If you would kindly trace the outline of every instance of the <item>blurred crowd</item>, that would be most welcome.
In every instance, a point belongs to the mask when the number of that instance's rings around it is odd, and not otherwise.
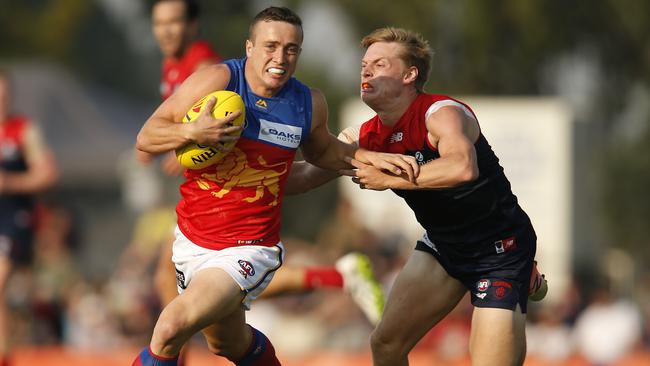
[[[168,207],[155,206],[142,214],[132,229],[133,235],[110,278],[90,281],[80,273],[77,253],[78,243],[74,218],[64,206],[49,201],[38,204],[34,265],[14,272],[7,294],[13,323],[12,335],[14,346],[43,345],[61,345],[84,350],[104,350],[147,342],[160,309],[153,285],[154,266],[159,252],[158,248],[168,238],[166,230],[175,220]],[[527,337],[529,356],[555,365],[576,357],[584,359],[594,365],[614,365],[617,360],[631,353],[650,350],[650,272],[647,272],[626,297],[607,277],[587,282],[575,280],[566,293],[551,297],[560,300],[531,303],[528,316]],[[368,339],[372,327],[347,294],[340,291],[323,291],[257,301],[249,313],[250,322],[273,338],[280,353],[298,356],[321,350],[362,352],[368,349]],[[363,226],[353,213],[348,202],[341,200],[335,213],[322,227],[315,244],[295,238],[286,238],[287,263],[320,265],[331,263],[343,254],[353,250],[368,254],[387,291],[412,248],[412,244],[398,235],[379,237]],[[470,300],[466,299],[446,319],[426,336],[416,348],[421,352],[430,352],[432,358],[445,362],[467,357],[471,314]],[[553,278],[548,281],[553,292]]]

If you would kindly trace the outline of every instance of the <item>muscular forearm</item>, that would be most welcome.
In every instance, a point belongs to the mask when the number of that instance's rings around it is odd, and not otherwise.
[[[292,167],[285,188],[285,194],[292,195],[304,193],[321,186],[341,175],[336,171],[329,170],[320,168],[305,161],[296,161]]]
[[[327,146],[324,147],[321,152],[313,153],[303,150],[303,153],[307,162],[323,169],[332,170],[336,171],[350,168],[350,164],[346,162],[345,157],[354,157],[355,153],[357,149],[356,145],[347,143],[340,140],[331,135]]]
[[[430,162],[422,166],[418,175],[414,182],[409,181],[408,177],[404,174],[400,176],[386,174],[386,184],[389,188],[406,190],[421,189],[431,189],[448,188],[460,185],[475,180],[478,176],[478,169],[476,169],[470,164],[461,164],[450,159],[436,161]]]
[[[136,148],[147,153],[154,154],[159,154],[176,149],[187,144],[192,141],[189,127],[190,124],[171,122],[167,119],[152,117],[145,124],[137,136]]]

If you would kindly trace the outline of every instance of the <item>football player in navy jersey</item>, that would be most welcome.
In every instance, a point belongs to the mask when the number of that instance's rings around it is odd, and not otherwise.
[[[536,236],[528,217],[518,204],[496,156],[482,133],[476,116],[468,105],[444,95],[428,94],[423,91],[430,69],[432,52],[427,42],[418,33],[396,28],[381,28],[364,37],[362,44],[366,51],[361,63],[361,99],[378,114],[360,126],[344,130],[340,138],[369,150],[410,155],[417,160],[420,170],[415,180],[353,160],[354,170],[342,171],[363,189],[383,190],[390,189],[404,199],[426,231],[397,278],[389,295],[383,317],[371,337],[374,365],[408,365],[408,353],[422,337],[451,311],[468,291],[474,308],[469,351],[474,365],[522,365],[525,357],[525,318],[528,297],[539,299],[545,295],[546,283],[535,264]],[[286,191],[304,191],[324,183],[337,175],[302,162],[295,164]]]
[[[279,239],[280,209],[284,188],[296,151],[300,148],[307,161],[317,166],[334,170],[351,168],[345,159],[352,159],[415,179],[419,168],[412,157],[364,150],[338,140],[327,130],[327,107],[324,96],[293,78],[303,39],[301,19],[288,8],[270,7],[259,13],[253,20],[245,47],[246,58],[206,67],[191,75],[170,98],[165,100],[145,123],[138,136],[136,148],[151,154],[165,153],[191,142],[214,146],[237,139],[230,135],[243,127],[228,127],[228,123],[241,113],[236,112],[223,119],[215,119],[205,112],[192,123],[180,123],[184,114],[198,99],[215,90],[231,90],[241,95],[246,105],[246,122],[235,147],[219,163],[200,170],[186,171],[181,190],[182,199],[177,206],[178,222],[173,252],[180,295],[164,308],[156,324],[150,344],[134,361],[134,365],[176,365],[181,346],[196,332],[202,331],[212,352],[241,365],[280,365],[272,345],[262,333],[246,324],[244,312],[269,283],[283,261],[284,247]],[[216,102],[214,98],[205,105],[208,111]]]

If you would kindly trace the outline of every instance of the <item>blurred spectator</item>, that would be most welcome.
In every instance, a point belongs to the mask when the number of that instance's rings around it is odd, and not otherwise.
[[[121,338],[117,325],[108,305],[107,296],[101,283],[91,284],[85,281],[78,281],[70,290],[69,302],[66,311],[66,331],[65,336],[67,345],[78,349],[94,351],[102,351],[124,345],[120,343]]]
[[[529,313],[530,318],[526,330],[527,351],[529,355],[545,362],[553,364],[558,364],[568,359],[575,352],[575,346],[573,342],[572,331],[571,327],[565,323],[567,314],[563,311],[566,307],[560,304],[553,304],[541,303],[541,307],[538,309],[531,307]]]
[[[577,319],[574,331],[577,348],[581,355],[595,366],[601,366],[612,365],[635,348],[641,341],[642,323],[641,315],[637,306],[628,300],[616,298],[608,286],[601,286],[595,290],[591,301]]]
[[[38,227],[36,233],[33,272],[33,296],[31,300],[34,319],[32,326],[33,332],[32,341],[39,344],[48,343],[59,343],[63,340],[64,322],[64,312],[70,288],[80,279],[81,275],[71,252],[70,235],[72,231],[73,221],[68,211],[59,205],[47,203],[38,205]]]
[[[9,319],[6,298],[7,284],[12,273],[29,265],[33,257],[34,209],[35,195],[54,185],[58,174],[53,155],[44,141],[39,128],[28,118],[11,112],[11,84],[8,72],[0,70],[0,300],[0,366],[8,365],[9,351]]]

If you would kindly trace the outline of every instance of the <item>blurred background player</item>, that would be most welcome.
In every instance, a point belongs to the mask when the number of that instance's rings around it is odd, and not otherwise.
[[[35,195],[54,185],[57,180],[58,174],[53,155],[43,139],[39,128],[25,116],[11,113],[11,84],[8,72],[0,69],[0,366],[9,365],[9,319],[5,293],[10,275],[15,270],[27,267],[32,259],[33,239],[35,227]]]
[[[195,71],[207,65],[221,62],[221,56],[214,51],[208,42],[198,40],[200,7],[196,0],[158,0],[153,3],[152,12],[153,33],[164,57],[160,90],[163,100],[167,99],[182,82]],[[283,266],[275,275],[274,279],[260,297],[271,297],[283,294],[304,292],[319,288],[344,288],[350,295],[373,325],[379,321],[384,303],[384,297],[381,287],[373,275],[369,258],[362,253],[349,253],[338,260],[335,266],[304,267],[296,266]],[[160,297],[161,305],[165,307],[177,294],[175,267],[171,261],[174,221],[169,221],[169,238],[161,251],[155,276],[155,285]],[[167,175],[177,176],[183,173],[184,169],[177,161],[174,152],[166,153],[161,162],[161,168]],[[148,165],[152,160],[152,155],[135,150],[139,161]],[[147,216],[171,217],[162,213],[159,207],[142,216],[147,220]]]

